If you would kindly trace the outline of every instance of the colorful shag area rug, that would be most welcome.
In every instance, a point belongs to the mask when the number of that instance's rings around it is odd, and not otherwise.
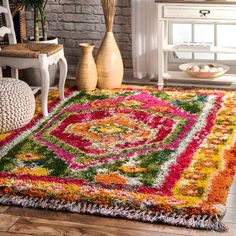
[[[0,204],[50,209],[115,217],[119,217],[155,223],[161,223],[187,227],[220,231],[226,231],[226,226],[220,221],[225,212],[225,205],[227,194],[235,172],[236,162],[236,146],[234,142],[236,126],[236,92],[192,89],[165,89],[161,91],[151,87],[143,87],[133,86],[109,91],[105,90],[86,93],[67,90],[66,102],[60,102],[56,93],[51,93],[50,115],[47,119],[43,119],[39,111],[31,123],[22,129],[6,134],[0,135]]]

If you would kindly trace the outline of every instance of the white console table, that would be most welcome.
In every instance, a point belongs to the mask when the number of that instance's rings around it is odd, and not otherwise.
[[[226,74],[223,76],[216,78],[197,78],[189,77],[186,73],[179,71],[168,71],[168,52],[180,51],[183,52],[193,52],[216,53],[223,53],[236,54],[236,39],[235,42],[235,48],[210,47],[210,49],[202,48],[176,48],[175,45],[169,45],[168,32],[170,22],[191,22],[198,23],[196,22],[205,23],[210,22],[231,23],[236,24],[236,1],[224,1],[216,0],[203,1],[197,0],[193,1],[183,0],[182,1],[178,0],[156,0],[158,7],[158,31],[159,35],[158,40],[158,86],[171,85],[177,85],[205,87],[219,87],[236,88],[236,75],[232,74]]]

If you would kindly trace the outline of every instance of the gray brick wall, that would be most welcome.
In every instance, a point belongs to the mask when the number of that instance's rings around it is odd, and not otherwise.
[[[57,36],[60,43],[64,44],[65,52],[69,67],[69,75],[73,77],[75,74],[75,70],[81,55],[81,51],[79,48],[79,44],[83,42],[88,42],[96,45],[94,52],[94,56],[95,56],[103,38],[105,30],[104,19],[101,5],[100,4],[100,0],[50,0],[46,10],[49,30],[49,35]],[[132,76],[132,66],[131,43],[131,0],[118,0],[114,28],[114,33],[123,58],[125,69],[125,76],[128,77]],[[32,12],[27,12],[27,27],[28,35],[32,34],[33,31],[32,26]]]

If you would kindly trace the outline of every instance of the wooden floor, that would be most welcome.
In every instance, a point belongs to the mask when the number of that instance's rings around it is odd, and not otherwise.
[[[102,217],[60,212],[13,207],[0,206],[0,236],[14,236],[38,235],[73,236],[87,235],[92,236],[140,236],[170,236],[185,235],[206,236],[225,235],[236,236],[236,179],[235,179],[231,188],[227,203],[227,212],[224,218],[224,221],[230,228],[229,232],[225,233],[220,233],[198,230],[193,230],[185,228],[175,227],[163,225],[144,223],[119,219],[114,219]]]

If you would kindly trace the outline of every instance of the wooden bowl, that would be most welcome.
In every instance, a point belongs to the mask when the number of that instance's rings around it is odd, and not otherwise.
[[[185,63],[187,64],[182,64],[179,66],[180,70],[184,71],[185,72],[191,76],[193,77],[200,78],[213,78],[221,76],[225,74],[229,69],[229,67],[228,66],[216,63]],[[205,65],[211,67],[220,68],[224,69],[222,71],[212,72],[194,72],[190,69],[194,66],[198,66],[201,65]]]

